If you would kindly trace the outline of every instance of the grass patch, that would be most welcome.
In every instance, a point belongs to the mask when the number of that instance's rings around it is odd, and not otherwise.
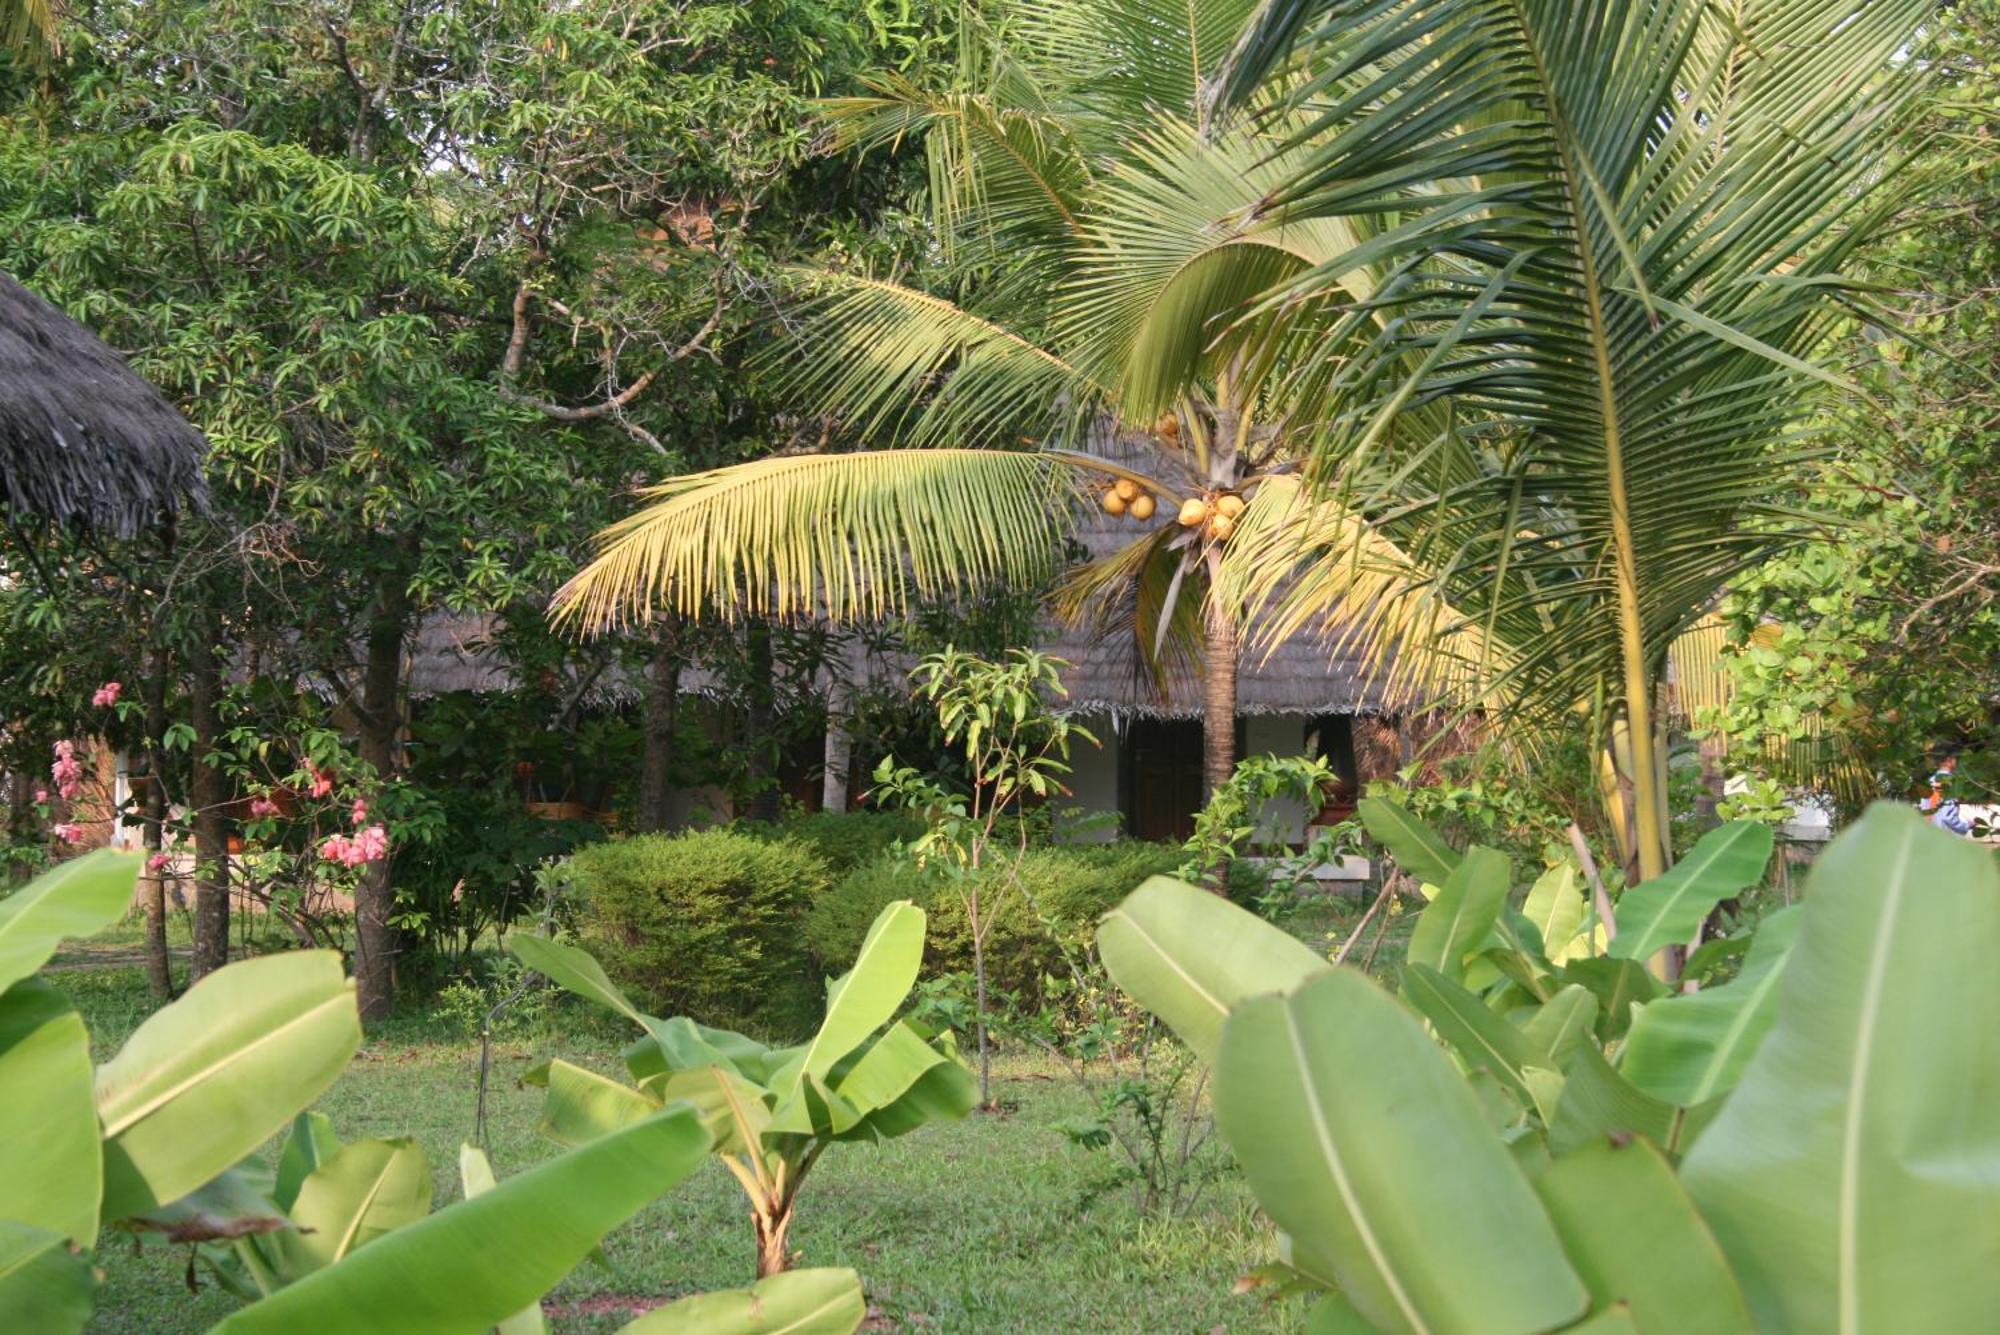
[[[1174,1222],[1140,1217],[1124,1191],[1108,1188],[1109,1156],[1070,1145],[1056,1125],[1089,1112],[1087,1101],[1049,1062],[1005,1053],[996,1065],[996,1094],[1006,1111],[924,1129],[883,1147],[844,1146],[826,1156],[803,1197],[792,1237],[802,1265],[848,1265],[861,1272],[880,1330],[1212,1332],[1296,1330],[1301,1309],[1230,1292],[1235,1279],[1272,1256],[1273,1236],[1234,1171],[1210,1188],[1196,1214]],[[735,1183],[713,1162],[607,1239],[608,1270],[585,1263],[547,1301],[555,1332],[611,1331],[663,1297],[749,1283],[754,1257],[749,1227]],[[411,1134],[431,1158],[439,1204],[457,1199],[457,1147],[474,1134],[478,1049],[464,1012],[432,1007],[400,1016],[377,1032],[320,1106],[345,1139]],[[504,1178],[557,1152],[535,1131],[541,1091],[518,1085],[519,1073],[552,1055],[615,1072],[620,1036],[587,1007],[555,1003],[497,1049],[488,1113],[490,1157]],[[205,1330],[238,1306],[209,1283],[189,1293],[187,1249],[107,1235],[98,1261],[106,1277],[91,1331],[165,1335]],[[85,1013],[102,1060],[152,1009],[128,942],[115,938],[70,949],[49,973]]]

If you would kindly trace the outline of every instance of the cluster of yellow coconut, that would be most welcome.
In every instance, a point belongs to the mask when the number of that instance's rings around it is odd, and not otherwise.
[[[1207,535],[1213,541],[1223,541],[1230,537],[1238,520],[1247,506],[1241,495],[1224,493],[1218,496],[1190,498],[1183,502],[1177,520],[1183,527],[1194,528],[1205,526]]]
[[[1102,504],[1105,511],[1114,516],[1129,515],[1136,520],[1143,521],[1150,519],[1156,511],[1156,501],[1152,494],[1141,488],[1139,484],[1130,479],[1120,479],[1102,494]]]
[[[1189,528],[1204,528],[1210,540],[1221,541],[1229,538],[1246,506],[1242,496],[1232,493],[1212,494],[1189,498],[1182,502],[1177,518],[1180,525]],[[1128,515],[1139,522],[1150,519],[1156,512],[1156,498],[1132,479],[1119,479],[1100,495],[1104,511],[1114,516]]]

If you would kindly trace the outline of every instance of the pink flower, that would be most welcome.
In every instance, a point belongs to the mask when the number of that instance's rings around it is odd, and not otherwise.
[[[59,794],[66,800],[74,797],[81,787],[83,768],[76,756],[74,743],[66,739],[55,742],[53,747],[54,761],[51,767],[51,776],[55,780]]]
[[[328,837],[321,845],[319,855],[323,860],[337,862],[351,868],[382,859],[388,852],[388,836],[384,826],[377,824],[359,831],[352,836],[337,833]]]
[[[309,765],[308,768],[314,778],[310,790],[310,796],[317,798],[323,798],[331,794],[334,786],[334,778],[330,772],[322,771]]]
[[[58,823],[52,827],[52,833],[59,839],[68,844],[75,845],[82,843],[84,835],[83,827],[76,823]]]
[[[34,797],[34,801],[38,804],[46,804],[49,800],[49,792],[45,787],[35,790]]]
[[[260,818],[273,817],[280,814],[280,809],[276,803],[267,797],[258,795],[251,800],[249,808],[250,813],[253,818]]]
[[[163,852],[154,854],[147,859],[146,865],[149,870],[157,872],[168,866],[171,859],[168,854]]]
[[[116,704],[122,690],[122,684],[114,680],[103,684],[92,696],[93,707],[107,708]]]
[[[368,806],[365,799],[358,798],[354,801],[351,813],[352,823],[359,827],[368,817]]]

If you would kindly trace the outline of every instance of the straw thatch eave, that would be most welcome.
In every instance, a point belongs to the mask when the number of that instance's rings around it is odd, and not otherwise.
[[[173,518],[185,508],[205,509],[207,495],[201,472],[206,440],[157,389],[133,372],[118,353],[53,305],[0,272],[0,505],[13,525],[40,519],[126,538]]]

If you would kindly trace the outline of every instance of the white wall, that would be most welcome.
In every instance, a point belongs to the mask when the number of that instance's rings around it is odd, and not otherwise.
[[[1244,756],[1270,754],[1282,757],[1304,754],[1304,733],[1307,722],[1305,716],[1289,714],[1249,715],[1244,724]],[[1259,839],[1301,844],[1305,838],[1306,822],[1310,815],[1299,801],[1286,799],[1268,803],[1261,822]]]
[[[1099,747],[1080,742],[1072,748],[1071,758],[1072,772],[1067,779],[1073,795],[1060,804],[1087,813],[1118,813],[1120,808],[1118,753],[1120,741],[1108,715],[1090,715],[1078,719],[1100,742]],[[1073,842],[1104,842],[1116,838],[1122,831],[1122,821],[1112,821],[1068,835]]]

